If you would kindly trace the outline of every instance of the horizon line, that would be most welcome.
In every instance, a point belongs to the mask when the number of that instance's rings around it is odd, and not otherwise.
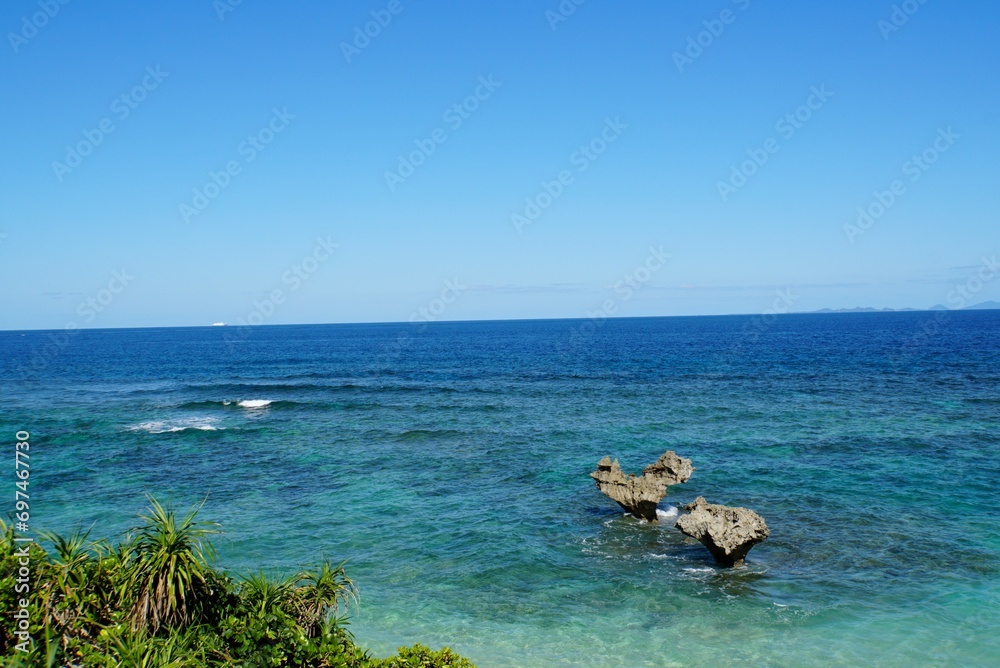
[[[704,314],[625,316],[608,316],[604,318],[580,317],[518,318],[491,318],[460,320],[411,321],[320,322],[243,324],[165,325],[111,327],[79,327],[68,331],[114,331],[125,330],[237,328],[335,326],[380,325],[397,325],[420,326],[451,324],[506,322],[533,322],[652,319],[678,318],[765,317],[775,316],[812,315],[824,316],[833,315],[871,315],[891,313],[928,313],[1000,310],[999,306],[992,308],[981,308],[967,307],[958,309],[946,308],[905,308],[897,309],[886,307],[882,309],[871,307],[853,307],[859,309],[870,308],[874,310],[832,309],[827,308],[811,311],[731,313],[727,314]],[[67,331],[67,327],[52,328],[0,329],[0,333],[49,332]]]

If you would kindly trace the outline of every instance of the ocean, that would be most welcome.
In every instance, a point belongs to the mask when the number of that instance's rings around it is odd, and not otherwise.
[[[8,503],[13,511],[14,433],[31,432],[33,526],[60,531],[92,527],[94,537],[121,535],[145,506],[145,492],[183,508],[205,499],[202,518],[222,523],[218,560],[235,575],[257,569],[286,573],[326,558],[345,561],[362,594],[349,626],[361,644],[383,655],[404,644],[448,645],[486,668],[497,666],[1000,666],[1000,311],[970,311],[439,323],[0,332],[0,430],[8,444]],[[704,496],[711,502],[750,507],[767,519],[772,537],[751,551],[744,569],[719,569],[704,548],[664,522],[641,524],[597,491],[588,474],[604,454],[619,458],[626,471],[638,472],[669,448],[695,462],[691,481],[669,489],[664,511]]]

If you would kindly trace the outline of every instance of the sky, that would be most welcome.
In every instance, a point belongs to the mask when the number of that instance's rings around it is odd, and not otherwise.
[[[439,0],[274,3],[261,0],[177,0],[161,3],[7,0],[0,9],[0,113],[6,129],[0,159],[0,329],[368,322],[758,313],[854,307],[953,307],[1000,298],[998,224],[1000,5],[979,0],[845,0],[831,4],[727,0],[446,2]]]

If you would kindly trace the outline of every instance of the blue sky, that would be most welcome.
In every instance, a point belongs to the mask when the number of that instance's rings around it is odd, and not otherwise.
[[[998,89],[1000,5],[972,1],[779,3],[756,0],[597,2],[545,1],[466,3],[425,0],[271,3],[255,0],[181,0],[159,3],[10,0],[0,10],[0,91],[6,131],[0,164],[0,328],[173,326],[254,320],[271,324],[587,316],[610,302],[616,316],[763,312],[784,294],[792,311],[863,305],[924,307],[941,302],[1000,250],[997,221]],[[1000,299],[1000,281],[984,280],[971,302]],[[879,214],[858,227],[859,209]]]

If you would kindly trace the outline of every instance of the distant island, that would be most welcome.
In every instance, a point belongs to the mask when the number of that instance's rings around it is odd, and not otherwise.
[[[926,309],[904,308],[893,308],[885,307],[880,309],[872,307],[861,307],[834,309],[826,308],[808,313],[857,313],[880,312],[910,312],[924,310],[931,311],[952,310],[941,304],[937,304]],[[990,300],[974,305],[955,310],[1000,310],[1000,302],[994,300]]]

